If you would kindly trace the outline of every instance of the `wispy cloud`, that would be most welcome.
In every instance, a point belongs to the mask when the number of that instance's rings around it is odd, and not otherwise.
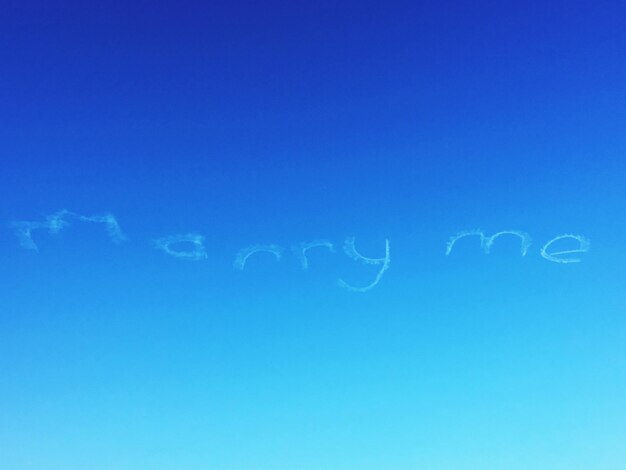
[[[38,230],[47,230],[49,234],[55,235],[71,225],[71,221],[89,222],[104,223],[108,234],[112,241],[118,243],[127,240],[119,225],[116,218],[111,214],[106,214],[90,216],[83,216],[65,209],[61,209],[53,214],[46,216],[44,221],[15,221],[11,223],[11,227],[13,228],[21,246],[27,249],[38,251],[38,247],[33,238],[33,231]]]
[[[364,264],[373,265],[381,265],[381,268],[377,274],[373,282],[366,286],[360,287],[355,287],[348,284],[342,279],[338,280],[339,285],[351,291],[358,292],[365,292],[376,286],[380,281],[385,271],[389,268],[390,262],[390,246],[388,238],[385,241],[385,258],[369,258],[362,255],[358,252],[355,246],[355,237],[350,237],[345,240],[343,247],[346,255],[355,260]]]
[[[240,270],[244,270],[247,261],[249,257],[256,253],[261,252],[266,252],[270,253],[274,255],[277,261],[281,261],[283,249],[279,246],[274,244],[269,244],[267,245],[252,245],[247,247],[240,250],[236,256],[234,263],[234,268]]]
[[[204,238],[202,235],[195,233],[189,233],[187,234],[181,234],[159,238],[153,241],[154,246],[167,254],[181,259],[192,260],[200,260],[205,259],[208,257],[204,244]],[[186,243],[192,245],[194,249],[188,250],[180,249],[176,249],[173,245]]]

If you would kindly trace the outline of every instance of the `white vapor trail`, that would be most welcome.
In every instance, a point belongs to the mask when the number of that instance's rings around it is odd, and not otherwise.
[[[558,256],[570,254],[589,252],[590,246],[590,241],[586,238],[584,236],[572,234],[564,234],[556,237],[546,243],[541,250],[541,256],[550,261],[557,263],[564,264],[577,263],[582,260],[579,258],[559,258]],[[549,253],[548,250],[551,245],[556,242],[564,239],[572,239],[578,241],[579,245],[578,249],[563,250]]]
[[[330,241],[324,240],[316,240],[309,242],[302,242],[292,247],[292,250],[297,258],[299,259],[302,269],[306,270],[309,266],[307,255],[307,251],[313,248],[322,247],[328,248],[332,252],[334,252],[334,245]]]
[[[67,227],[71,225],[69,220],[73,219],[83,222],[92,222],[105,223],[107,232],[112,241],[117,243],[126,240],[126,238],[121,229],[116,219],[112,214],[108,214],[89,216],[83,216],[64,209],[62,209],[45,217],[45,221],[20,221],[12,222],[11,224],[20,242],[21,246],[27,249],[38,251],[38,247],[33,238],[32,230],[38,230],[42,229],[46,230],[53,235],[57,234]]]
[[[446,244],[446,255],[450,255],[456,242],[460,239],[469,236],[478,236],[480,239],[480,246],[486,254],[489,254],[492,247],[496,239],[503,235],[511,235],[516,236],[521,239],[520,250],[520,254],[525,257],[531,244],[531,239],[530,235],[522,231],[516,230],[507,230],[498,232],[490,236],[486,236],[481,230],[477,229],[472,230],[462,231],[451,237]]]
[[[390,262],[390,248],[388,239],[385,240],[385,258],[368,258],[363,256],[356,250],[354,237],[350,237],[345,240],[344,245],[344,253],[356,261],[359,261],[365,264],[376,265],[382,265],[373,282],[366,286],[362,287],[355,287],[348,284],[340,278],[338,284],[342,287],[355,292],[365,292],[371,289],[377,285],[381,279],[385,271],[389,268]]]
[[[234,263],[234,268],[240,270],[244,270],[246,262],[250,256],[258,252],[266,252],[270,253],[274,255],[277,261],[281,260],[283,251],[281,247],[272,243],[267,245],[252,245],[247,247],[240,250],[236,256]]]
[[[187,234],[181,234],[163,237],[153,241],[154,246],[167,254],[181,259],[192,260],[199,260],[206,259],[208,255],[204,246],[204,238],[202,235],[194,233],[189,233]],[[189,251],[183,250],[177,250],[171,247],[172,245],[181,243],[189,243],[193,245],[193,250]]]

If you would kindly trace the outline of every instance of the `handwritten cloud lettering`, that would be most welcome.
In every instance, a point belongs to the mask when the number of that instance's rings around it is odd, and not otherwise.
[[[362,287],[355,287],[348,284],[342,279],[338,280],[339,285],[351,291],[358,292],[365,292],[373,288],[379,283],[385,271],[389,268],[390,260],[390,253],[389,240],[385,240],[385,258],[369,258],[365,257],[358,252],[355,246],[355,238],[350,236],[344,243],[344,252],[351,258],[364,264],[375,265],[381,265],[381,268],[377,274],[373,282],[366,286]]]
[[[524,232],[517,230],[506,230],[498,232],[490,236],[485,235],[482,230],[475,229],[460,232],[450,238],[446,245],[446,256],[450,255],[457,241],[465,237],[472,236],[477,236],[480,240],[480,246],[486,254],[489,254],[496,239],[504,235],[512,235],[521,239],[520,252],[521,256],[526,256],[532,241],[530,235]]]
[[[546,243],[542,248],[540,253],[543,258],[556,263],[563,264],[577,263],[581,262],[581,258],[560,258],[564,255],[587,252],[590,248],[590,241],[586,238],[580,235],[570,234],[564,234],[556,237]],[[550,252],[549,250],[552,244],[560,240],[564,240],[567,239],[571,239],[577,241],[580,247],[573,249]]]
[[[189,260],[202,260],[208,257],[204,244],[204,238],[202,235],[193,233],[162,237],[153,241],[155,247],[167,254],[177,258]],[[176,245],[180,245],[183,244],[191,244],[194,248],[191,250],[176,249]]]
[[[11,223],[11,224],[20,243],[23,248],[38,251],[38,246],[34,241],[32,237],[32,231],[39,229],[49,229],[49,226],[44,223],[40,222],[16,221]]]
[[[104,223],[108,234],[112,241],[118,243],[126,239],[114,215],[108,214],[89,216],[83,216],[64,209],[62,209],[50,215],[46,216],[45,220],[40,222],[34,221],[16,221],[11,223],[16,235],[18,238],[22,247],[31,250],[38,251],[38,246],[35,242],[32,235],[33,230],[46,229],[49,234],[53,235],[57,234],[70,225],[70,220],[75,220],[83,222],[91,222]]]
[[[299,259],[301,267],[305,270],[309,268],[307,253],[309,249],[321,247],[326,248],[333,253],[335,252],[334,245],[330,241],[324,240],[316,240],[309,242],[303,242],[292,247],[292,250],[297,258]]]
[[[267,252],[273,254],[277,261],[281,260],[283,251],[281,247],[273,244],[267,245],[252,245],[247,247],[240,250],[235,259],[234,264],[234,268],[238,270],[244,270],[247,261],[249,257],[256,253],[261,252]]]
[[[57,235],[76,222],[103,224],[111,241],[117,243],[127,239],[115,217],[109,213],[86,216],[62,209],[37,221],[13,221],[10,225],[22,247],[37,252],[39,248],[33,235],[38,231],[45,231],[51,235]],[[152,246],[168,255],[181,260],[199,261],[206,260],[208,256],[203,235],[194,232],[161,237],[151,241]],[[539,251],[540,256],[548,261],[563,265],[581,263],[581,258],[573,255],[589,252],[591,242],[582,235],[565,233],[557,236],[545,243]],[[347,237],[343,244],[343,254],[362,265],[379,267],[374,279],[368,284],[363,286],[355,286],[340,278],[336,283],[342,288],[352,292],[367,292],[378,285],[391,264],[389,239],[385,239],[384,256],[379,258],[369,258],[360,253],[356,247],[355,237]],[[520,256],[526,256],[533,242],[529,234],[520,230],[503,230],[487,236],[481,229],[459,231],[449,238],[445,246],[445,255],[450,257],[458,241],[467,237],[474,237],[478,239],[480,249],[486,254],[490,254],[493,246],[498,239],[505,236],[519,238]],[[258,253],[269,253],[278,261],[282,261],[284,249],[276,244],[254,244],[241,249],[236,255],[233,265],[235,270],[244,271],[249,258]],[[335,254],[335,245],[330,241],[323,238],[291,245],[291,252],[303,271],[309,269],[309,250],[323,248]],[[573,241],[575,246],[570,246]]]
[[[106,229],[109,236],[111,240],[115,243],[119,243],[125,241],[126,237],[122,231],[116,219],[113,215],[109,214],[103,214],[105,215],[87,216],[77,216],[80,221],[87,222],[101,223],[105,224]]]

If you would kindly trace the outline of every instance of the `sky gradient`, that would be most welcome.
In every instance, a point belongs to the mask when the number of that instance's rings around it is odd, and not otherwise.
[[[8,2],[0,18],[0,257],[0,469],[75,469],[366,470],[419,468],[433,470],[619,469],[626,460],[626,224],[626,8],[622,2],[172,2]],[[541,247],[563,233],[584,236],[591,244],[578,263],[560,264],[541,256]],[[524,257],[515,235],[497,238],[486,254],[478,237],[461,238],[448,256],[445,245],[454,234],[475,228],[488,235],[507,230],[524,231],[532,240]],[[31,232],[37,251],[19,241],[15,221],[41,224]],[[324,244],[308,251],[307,270],[293,248],[312,241]],[[278,254],[256,253],[241,263],[247,246],[274,246]],[[370,286],[383,266],[380,282],[365,291],[345,288]],[[559,250],[578,247],[572,239],[560,241]],[[174,256],[162,247],[174,248],[192,256]],[[111,214],[124,237],[111,231]],[[70,211],[61,218],[45,219],[63,209]],[[50,220],[63,227],[49,234]]]

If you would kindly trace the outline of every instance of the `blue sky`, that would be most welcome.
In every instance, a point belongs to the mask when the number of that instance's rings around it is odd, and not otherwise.
[[[626,213],[625,8],[620,2],[390,2],[266,2],[103,2],[8,2],[0,19],[0,220],[0,454],[1,469],[405,469],[618,469],[626,459],[626,316],[624,231]],[[557,264],[540,256],[541,246],[562,233],[585,236],[592,244],[579,263]],[[518,239],[502,236],[485,255],[477,238],[463,238],[446,257],[446,241],[457,232],[479,228],[487,234],[518,229],[533,238],[527,256],[520,256]],[[16,221],[42,222],[63,208],[71,225],[55,234],[33,229],[38,251],[22,247],[11,224]],[[182,260],[157,249],[154,240],[185,234],[201,234],[206,257]],[[390,262],[379,283],[367,292],[353,292],[338,285],[368,286],[382,265],[366,265],[345,255],[342,244],[352,236],[362,256],[382,259],[389,239]],[[251,256],[243,271],[232,267],[238,251],[248,246],[272,244],[285,251],[279,262],[267,253]],[[291,246],[324,239],[335,247],[309,250],[309,268],[303,271]],[[98,218],[112,213],[127,239],[114,244]],[[570,238],[559,249],[577,248]]]

